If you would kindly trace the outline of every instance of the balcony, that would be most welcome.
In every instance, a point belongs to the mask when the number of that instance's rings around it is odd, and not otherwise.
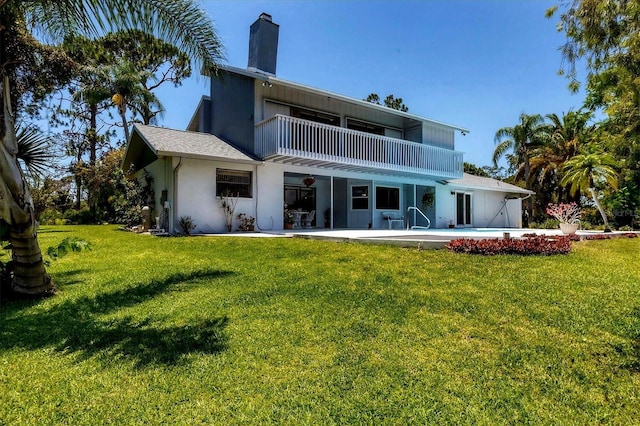
[[[393,138],[366,133],[329,125],[322,124],[282,115],[277,115],[255,125],[255,153],[263,159],[288,164],[383,174],[449,179],[462,177],[463,163],[463,153],[450,150]]]

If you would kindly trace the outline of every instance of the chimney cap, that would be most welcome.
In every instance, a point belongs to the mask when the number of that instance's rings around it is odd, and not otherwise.
[[[271,22],[272,22],[272,16],[269,14],[264,12],[260,14],[259,19],[263,19],[268,21]]]

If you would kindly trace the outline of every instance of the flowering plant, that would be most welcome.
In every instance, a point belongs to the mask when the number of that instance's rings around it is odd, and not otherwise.
[[[255,218],[244,213],[239,213],[236,217],[240,222],[239,228],[237,228],[241,231],[253,231],[254,229]]]
[[[546,211],[548,214],[557,219],[560,223],[564,223],[573,224],[578,223],[582,213],[580,208],[575,202],[571,202],[573,203],[548,204]]]
[[[294,222],[294,216],[292,212],[287,208],[288,206],[285,202],[284,204],[284,223],[287,224],[293,224]]]

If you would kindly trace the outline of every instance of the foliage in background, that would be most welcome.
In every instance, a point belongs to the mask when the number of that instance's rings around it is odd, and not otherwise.
[[[395,98],[393,94],[389,94],[384,100],[384,106],[392,109],[397,110],[404,112],[408,112],[409,110],[407,106],[403,102],[403,98]],[[380,101],[380,97],[375,93],[371,93],[364,100],[368,102],[373,103],[377,105],[381,105]]]
[[[514,180],[523,179],[526,189],[532,190],[532,184],[530,178],[530,158],[533,151],[542,146],[548,141],[550,130],[549,126],[545,122],[543,117],[539,114],[529,115],[523,113],[520,116],[520,122],[512,127],[504,127],[496,131],[495,138],[495,147],[492,159],[494,166],[497,166],[498,160],[502,157],[506,155],[511,151],[510,158],[510,165],[515,172]],[[527,208],[530,216],[532,216],[532,205],[530,200],[526,200]]]
[[[482,177],[491,177],[487,171],[471,163],[465,162],[463,164],[463,171],[466,173]]]
[[[579,191],[583,193],[589,193],[604,222],[605,230],[609,229],[607,215],[599,201],[601,189],[609,187],[613,189],[617,189],[618,179],[618,162],[608,154],[604,153],[589,153],[574,156],[564,164],[563,168],[564,176],[559,184],[568,186],[571,194],[574,194]]]
[[[636,1],[571,0],[548,10],[547,17],[559,17],[558,30],[566,35],[566,43],[562,49],[564,57],[562,73],[566,73],[571,90],[577,90],[582,83],[586,83],[587,97],[585,103],[588,108],[604,112],[606,117],[599,126],[600,132],[597,143],[616,159],[620,168],[619,188],[640,188],[640,95],[640,66],[640,4]],[[617,196],[616,205],[640,206],[640,191],[628,191]],[[581,83],[576,64],[586,60],[587,74]]]

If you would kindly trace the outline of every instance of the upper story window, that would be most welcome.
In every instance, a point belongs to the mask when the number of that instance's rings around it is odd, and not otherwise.
[[[352,119],[347,119],[347,128],[353,130],[379,135],[385,135],[385,127],[383,126]]]
[[[227,194],[244,198],[252,198],[252,172],[250,171],[222,169],[216,169],[216,196],[221,196]]]
[[[291,116],[294,117],[306,120],[335,126],[340,126],[340,117],[330,114],[313,110],[309,110],[297,107],[291,107]]]

